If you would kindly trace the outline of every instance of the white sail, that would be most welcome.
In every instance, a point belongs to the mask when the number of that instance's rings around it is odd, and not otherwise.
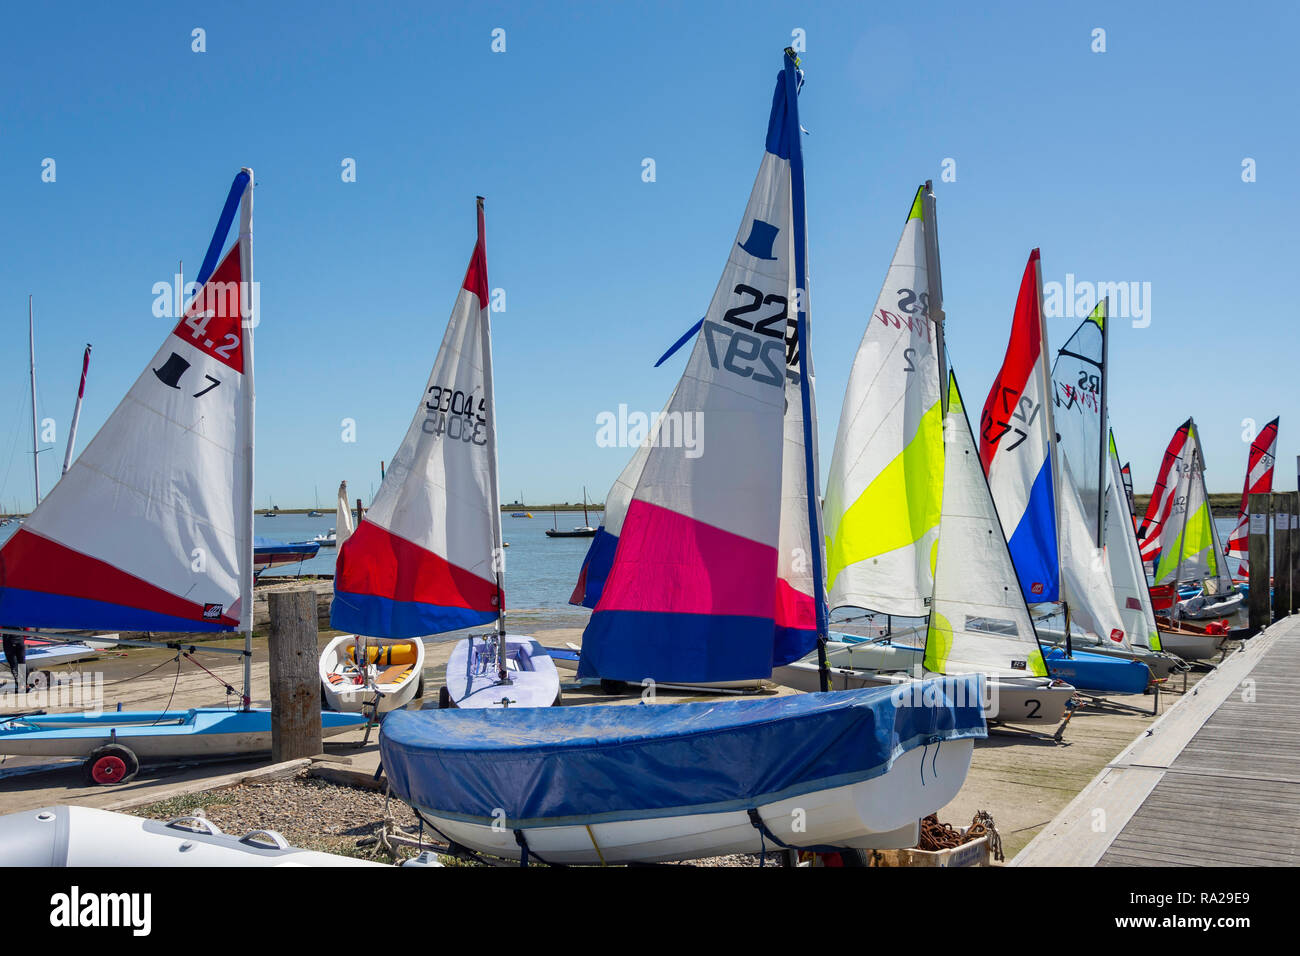
[[[342,481],[339,486],[336,513],[336,544],[340,549],[354,531],[353,514],[348,498],[346,481]]]
[[[904,616],[923,616],[933,588],[932,563],[944,485],[943,428],[937,336],[930,313],[923,194],[923,187],[918,190],[856,355],[845,394],[828,479],[823,512],[826,537],[828,601],[831,607],[854,606]]]
[[[1106,555],[1120,613],[1131,644],[1157,650],[1161,648],[1156,622],[1136,537],[1132,514],[1126,497],[1121,466],[1112,440],[1109,457],[1109,481],[1106,493]]]
[[[407,638],[484,624],[498,618],[502,609],[500,515],[496,470],[496,438],[483,203],[478,201],[478,239],[437,355],[410,426],[364,519],[339,551],[331,616],[334,627],[376,637]]]
[[[1194,581],[1206,582],[1210,592],[1219,593],[1231,589],[1231,579],[1227,571],[1224,553],[1213,519],[1203,478],[1204,460],[1198,430],[1193,422],[1189,426],[1186,443],[1175,465],[1177,472],[1169,514],[1160,530],[1160,556],[1154,575],[1156,585]]]
[[[927,670],[947,674],[976,672],[1004,676],[1047,676],[1047,671],[980,459],[975,441],[954,376],[950,376],[950,389],[945,431],[947,435],[941,522],[938,537],[932,602],[924,661]]]
[[[1102,500],[1103,450],[1105,442],[1103,414],[1106,342],[1105,333],[1107,301],[1103,300],[1079,326],[1058,353],[1052,369],[1054,396],[1054,422],[1058,438],[1058,450],[1069,464],[1082,509],[1096,544],[1103,544]]]
[[[1105,643],[1125,647],[1130,647],[1129,636],[1117,605],[1115,588],[1104,551],[1096,545],[1093,527],[1084,512],[1069,463],[1063,457],[1059,459],[1062,475],[1057,497],[1062,599],[1068,604],[1071,628],[1090,633]]]

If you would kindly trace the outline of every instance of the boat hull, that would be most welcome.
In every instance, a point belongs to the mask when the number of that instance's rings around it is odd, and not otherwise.
[[[421,640],[366,638],[367,645],[412,645],[416,651],[416,659],[410,670],[400,680],[371,687],[351,683],[350,675],[340,682],[331,682],[330,674],[343,676],[350,662],[347,652],[355,640],[355,635],[342,635],[331,640],[322,653],[318,663],[319,676],[325,701],[331,710],[353,713],[361,712],[374,699],[377,689],[380,699],[379,712],[387,712],[404,706],[414,699],[420,687],[425,658],[425,648]]]
[[[446,669],[446,686],[452,705],[461,708],[506,708],[550,706],[559,702],[561,692],[556,666],[544,647],[530,637],[507,635],[506,644],[508,683],[498,683],[495,661],[496,635],[490,634],[485,636],[474,636],[458,642],[450,654]]]
[[[271,710],[234,711],[216,708],[174,712],[111,711],[100,714],[86,713],[53,714],[0,719],[0,754],[84,758],[100,747],[112,742],[125,746],[143,761],[267,752],[271,747]],[[322,737],[329,737],[364,725],[367,719],[363,715],[322,712]]]
[[[1066,656],[1064,648],[1054,647],[1045,651],[1044,658],[1050,674],[1054,677],[1067,681],[1080,689],[1105,693],[1139,694],[1145,691],[1152,678],[1151,670],[1142,662],[1075,650],[1072,656]]]
[[[781,841],[798,846],[821,845],[861,849],[914,847],[919,835],[918,819],[943,807],[958,793],[968,771],[973,749],[973,740],[947,741],[937,748],[917,748],[902,755],[887,774],[869,780],[760,805],[758,811],[767,828]],[[727,811],[568,826],[532,827],[524,831],[529,851],[544,861],[569,864],[657,862],[776,850],[780,848],[756,829],[746,811]],[[434,808],[417,806],[423,816],[449,838],[476,851],[516,861],[522,856],[513,830],[442,818]]]
[[[198,824],[205,832],[167,822],[96,809],[74,806],[52,806],[0,816],[0,867],[40,867],[207,866],[211,867],[344,866],[381,866],[375,862],[291,847],[277,833],[250,834],[241,838],[224,834],[207,820]]]
[[[1170,652],[1187,660],[1205,660],[1218,655],[1228,635],[1199,633],[1184,630],[1170,631],[1159,629],[1161,644]]]

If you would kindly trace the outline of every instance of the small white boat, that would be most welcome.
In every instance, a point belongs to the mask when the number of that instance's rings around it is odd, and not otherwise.
[[[1225,594],[1208,594],[1203,592],[1178,603],[1176,617],[1194,620],[1217,620],[1230,617],[1243,611],[1245,595],[1238,589]]]
[[[448,659],[445,685],[440,695],[440,707],[495,708],[545,707],[560,703],[561,691],[556,666],[547,649],[530,637],[506,635],[505,640],[505,678],[501,678],[498,634],[474,635],[457,643]]]
[[[337,536],[336,529],[331,528],[328,533],[322,533],[315,536],[312,540],[321,547],[337,547]]]
[[[1176,630],[1167,630],[1162,626],[1158,631],[1163,648],[1185,660],[1205,660],[1213,657],[1219,653],[1229,636],[1225,634],[1212,634],[1195,632],[1180,628]]]
[[[384,864],[324,852],[293,848],[278,832],[260,829],[239,837],[224,834],[212,821],[200,816],[177,817],[166,822],[92,808],[59,805],[0,816],[0,867],[41,867],[206,866],[210,867],[311,866],[380,866]]]
[[[343,635],[330,640],[318,661],[324,706],[332,711],[359,712],[378,696],[380,712],[387,712],[404,706],[413,699],[423,696],[424,687],[423,674],[425,651],[423,642],[418,639],[390,639]],[[358,666],[359,655],[364,661]]]

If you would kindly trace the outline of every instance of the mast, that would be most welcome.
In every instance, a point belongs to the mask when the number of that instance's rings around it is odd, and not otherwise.
[[[34,342],[34,331],[33,296],[29,294],[29,321],[30,381],[32,420],[32,438],[35,502],[33,509],[40,504],[41,497],[40,492],[39,461],[38,432],[36,396],[36,372]]]
[[[785,48],[784,71],[790,138],[791,189],[796,299],[796,327],[799,351],[800,393],[804,432],[805,480],[812,559],[813,594],[817,633],[820,688],[823,692],[830,690],[829,670],[826,654],[829,626],[825,591],[819,499],[819,479],[814,455],[815,443],[812,400],[810,338],[808,325],[809,307],[806,242],[806,201],[801,137],[802,133],[798,120],[798,93],[800,82],[797,58],[793,49]]]
[[[88,343],[85,348],[79,387],[71,422],[65,458],[62,468],[62,474],[67,474],[73,459],[76,435],[81,411],[92,346]]]
[[[242,707],[247,711],[251,706],[251,673],[254,593],[253,586],[254,509],[253,505],[254,469],[255,390],[254,385],[253,331],[261,317],[253,313],[253,303],[258,299],[254,294],[253,238],[252,228],[254,173],[250,167],[242,167],[241,172],[248,180],[241,199],[239,235],[241,276],[247,295],[246,304],[241,294],[241,305],[246,315],[241,315],[246,399],[241,408],[243,419],[243,480],[248,491],[247,506],[241,516],[244,536],[241,575],[241,624],[245,632],[243,670],[244,685]]]
[[[1189,518],[1191,481],[1195,470],[1198,456],[1199,444],[1198,440],[1193,440],[1188,465],[1188,479],[1184,486],[1183,519],[1178,541],[1179,550],[1172,590],[1173,604],[1171,609],[1173,618],[1178,619],[1178,589],[1181,579],[1181,573],[1186,551],[1186,543],[1185,534]],[[1194,420],[1189,419],[1188,439],[1194,439],[1196,435]]]
[[[936,199],[933,192],[931,180],[926,180],[923,203],[924,207],[923,225],[926,250],[928,310],[935,327],[935,340],[938,364],[942,414],[946,417],[949,403],[947,365],[944,332],[946,316],[944,311],[937,227]]]
[[[1105,537],[1105,491],[1107,475],[1109,467],[1109,431],[1107,425],[1108,406],[1107,399],[1109,323],[1109,296],[1105,296],[1102,303],[1101,327],[1102,339],[1102,361],[1099,379],[1099,478],[1097,502],[1097,543],[1099,549],[1104,547]]]
[[[491,517],[493,568],[497,614],[497,652],[498,680],[505,683],[508,679],[506,664],[506,632],[503,583],[504,569],[504,553],[500,509],[496,410],[493,377],[489,302],[480,302],[481,331],[484,367],[484,385],[487,401],[489,456],[488,506]],[[486,275],[485,197],[476,196],[477,222],[477,240],[483,251],[484,283],[490,290]]]
[[[1035,260],[1035,272],[1038,320],[1040,325],[1040,353],[1035,374],[1043,377],[1040,394],[1044,396],[1042,403],[1048,426],[1049,448],[1049,458],[1052,475],[1054,529],[1056,534],[1057,564],[1057,588],[1059,594],[1060,580],[1060,526],[1059,515],[1060,483],[1061,479],[1054,414],[1054,401],[1049,397],[1054,395],[1050,373],[1045,356],[1050,355],[1043,302],[1041,254]],[[1070,632],[1070,617],[1068,601],[1062,600],[1066,654],[1072,657],[1072,642]]]

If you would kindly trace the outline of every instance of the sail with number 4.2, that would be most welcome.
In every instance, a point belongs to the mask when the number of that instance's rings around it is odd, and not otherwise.
[[[119,405],[52,490],[0,551],[0,620],[30,627],[128,631],[201,632],[251,628],[252,568],[253,341],[256,297],[252,276],[252,173],[246,168],[236,176],[195,285],[198,292]],[[237,240],[221,253],[236,214],[239,218]]]

